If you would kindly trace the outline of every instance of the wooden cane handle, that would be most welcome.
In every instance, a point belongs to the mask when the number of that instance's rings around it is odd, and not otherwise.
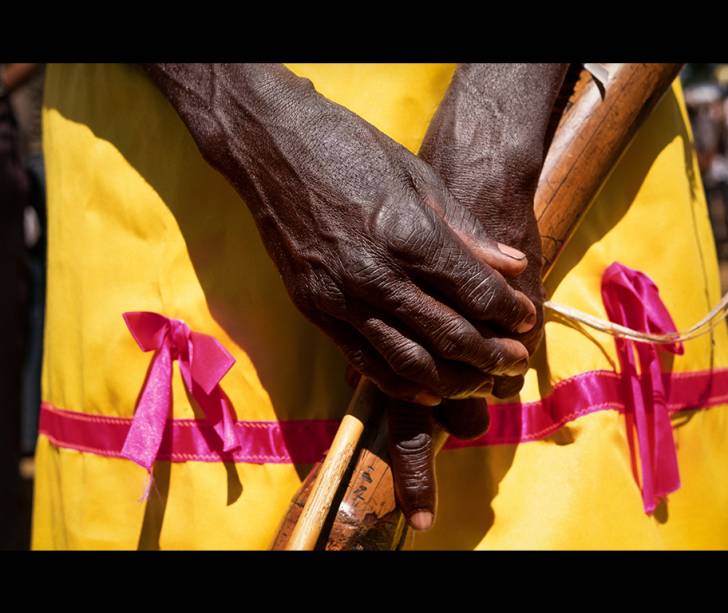
[[[320,468],[302,512],[286,546],[286,550],[313,550],[315,546],[337,490],[350,463],[363,431],[365,423],[375,401],[377,391],[374,385],[367,379],[362,377],[359,382],[330,448]]]
[[[571,236],[642,122],[679,74],[682,64],[624,64],[604,64],[609,71],[609,78],[605,88],[600,87],[584,70],[575,86],[571,99],[567,104],[548,151],[541,174],[535,198],[534,209],[541,237],[544,263],[542,274],[546,277],[563,247]]]
[[[544,261],[543,276],[547,276],[559,254],[643,120],[679,74],[682,64],[606,64],[610,74],[606,87],[602,89],[583,70],[575,84],[553,136],[538,186],[534,208],[541,235]],[[374,400],[373,384],[362,378],[339,431],[310,491],[306,504],[289,542],[289,549],[312,549],[315,545],[334,497],[363,431],[364,416],[370,414],[366,403]],[[382,433],[384,427],[381,423],[368,425],[379,433],[368,448],[362,451],[353,472],[352,484],[373,468],[387,484],[392,480]],[[347,524],[367,514],[366,510],[351,514],[351,496],[356,490],[349,487],[338,513],[338,522],[339,544],[326,548],[341,548],[347,543],[375,543],[375,548],[387,548],[386,538],[347,536]],[[392,518],[396,513],[393,490],[382,512],[374,514],[378,520],[388,521],[390,526],[400,525]],[[448,433],[437,427],[433,440],[436,453],[445,444]],[[390,529],[384,533],[401,542],[400,530]],[[285,537],[282,531],[277,542]],[[368,535],[376,530],[368,529]]]

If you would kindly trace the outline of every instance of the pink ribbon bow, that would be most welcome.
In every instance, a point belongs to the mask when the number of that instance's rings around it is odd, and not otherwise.
[[[684,352],[682,343],[659,345],[616,338],[616,347],[621,367],[621,378],[625,402],[626,425],[633,475],[639,487],[633,436],[633,429],[637,434],[642,477],[641,487],[644,509],[647,514],[653,513],[659,499],[680,488],[677,456],[657,348],[680,355]],[[660,298],[657,286],[647,275],[616,262],[607,268],[602,279],[602,298],[610,321],[644,332],[663,334],[677,331],[669,312]],[[641,372],[637,371],[634,353],[636,349]]]
[[[182,321],[168,318],[154,312],[125,312],[123,316],[127,326],[142,351],[156,351],[140,396],[132,422],[121,453],[122,457],[132,460],[146,469],[150,475],[161,444],[167,419],[170,415],[172,396],[172,362],[177,359],[186,388],[202,409],[223,443],[224,452],[232,451],[240,446],[235,427],[235,420],[231,402],[219,385],[220,381],[236,361],[223,346],[213,337],[193,331]]]

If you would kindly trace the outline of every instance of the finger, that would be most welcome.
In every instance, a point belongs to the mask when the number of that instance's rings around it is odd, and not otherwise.
[[[478,390],[489,380],[490,374],[461,363],[452,362],[434,357],[425,347],[377,316],[363,316],[352,309],[347,318],[381,355],[396,374],[413,382],[441,397],[453,398],[466,397]]]
[[[476,257],[505,276],[510,277],[518,276],[527,268],[528,262],[526,254],[508,245],[496,241],[489,237],[480,223],[469,210],[445,195],[445,202],[440,203],[434,194],[428,194],[425,198],[426,203],[433,209],[441,213],[445,221],[449,227]]]
[[[462,400],[448,400],[433,409],[433,417],[448,433],[457,438],[466,440],[476,438],[486,433],[489,425],[489,417],[486,400],[479,398],[470,398]]]
[[[426,406],[436,406],[442,399],[428,390],[425,386],[419,385],[394,373],[386,362],[370,345],[366,339],[349,325],[325,314],[320,313],[317,318],[317,323],[339,346],[351,366],[362,375],[368,377],[382,391],[389,396],[403,401]]]
[[[433,523],[436,509],[436,483],[434,467],[434,454],[432,436],[433,420],[431,411],[421,409],[405,403],[393,401],[388,405],[387,415],[388,420],[389,451],[396,497],[400,508],[411,527],[417,530],[428,530]]]
[[[526,254],[510,246],[482,236],[476,238],[454,228],[453,230],[470,251],[479,259],[505,276],[510,278],[518,276],[527,268],[528,262]]]
[[[525,373],[528,367],[529,354],[525,345],[519,341],[508,338],[498,338],[491,334],[482,333],[448,306],[430,296],[411,283],[401,282],[394,286],[394,292],[377,297],[380,307],[399,319],[421,339],[423,344],[437,357],[445,360],[467,364],[485,373],[500,375],[517,375]]]
[[[423,290],[433,289],[459,312],[471,320],[492,322],[505,330],[521,333],[531,330],[537,322],[536,308],[526,295],[510,286],[499,272],[476,258],[463,242],[451,232],[443,228],[443,236],[438,248],[421,250],[422,257],[405,262],[404,266],[406,271],[424,285]]]
[[[495,378],[492,395],[500,399],[504,399],[512,397],[519,393],[523,386],[525,380],[523,376],[505,376]]]

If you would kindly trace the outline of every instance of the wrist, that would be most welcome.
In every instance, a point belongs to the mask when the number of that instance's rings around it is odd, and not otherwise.
[[[507,154],[507,148],[513,148],[513,156],[520,157],[536,150],[543,155],[543,145],[554,103],[564,80],[569,64],[510,64],[461,64],[455,72],[450,89],[464,97],[461,108],[481,121],[498,123],[506,137],[501,140]]]
[[[551,64],[466,64],[458,67],[448,90],[430,126],[420,154],[443,177],[458,201],[467,207],[505,243],[532,253],[539,248],[537,227],[533,211],[533,201],[544,159],[545,136],[555,98],[561,86],[567,66]]]
[[[167,98],[187,127],[205,159],[225,174],[225,165],[232,163],[232,158],[255,157],[255,149],[264,145],[262,137],[285,122],[284,114],[291,114],[297,100],[303,100],[314,93],[310,82],[298,78],[281,65],[245,64],[145,64],[144,68],[163,95]]]
[[[263,167],[291,145],[293,130],[300,131],[305,130],[305,126],[313,121],[318,111],[320,98],[310,81],[298,77],[280,65],[240,64],[225,66],[218,78],[231,86],[222,87],[216,96],[211,100],[207,111],[215,128],[207,142],[199,142],[200,148],[209,152],[205,159],[236,184],[250,172],[264,171]]]

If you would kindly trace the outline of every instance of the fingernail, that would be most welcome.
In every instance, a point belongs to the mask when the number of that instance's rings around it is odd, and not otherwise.
[[[524,333],[530,331],[535,325],[537,321],[537,316],[535,312],[532,312],[517,326],[516,331],[518,333]]]
[[[498,242],[497,245],[499,250],[504,254],[512,258],[519,260],[522,260],[527,257],[524,253],[516,249],[502,243]]]
[[[409,523],[413,529],[420,531],[425,531],[430,529],[432,525],[434,516],[430,511],[418,511],[409,516]]]
[[[436,406],[440,404],[442,400],[439,396],[434,395],[427,392],[420,392],[415,396],[414,401],[415,403],[420,404],[427,406]]]

